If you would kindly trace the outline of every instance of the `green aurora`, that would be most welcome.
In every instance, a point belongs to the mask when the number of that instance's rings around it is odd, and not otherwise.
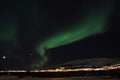
[[[3,41],[16,42],[17,34],[17,29],[16,24],[8,20],[9,21],[2,21],[1,19],[0,26],[1,24],[0,28],[1,26],[0,31],[0,40]]]
[[[39,65],[41,66],[45,64],[46,63],[48,59],[45,53],[45,51],[49,49],[54,48],[65,45],[72,43],[76,41],[81,40],[88,37],[98,34],[104,33],[107,29],[107,21],[108,21],[110,16],[112,13],[114,6],[114,2],[111,0],[111,3],[110,1],[106,3],[102,3],[102,5],[98,5],[91,9],[92,10],[87,10],[87,12],[83,12],[84,16],[85,16],[83,21],[82,22],[78,20],[79,21],[75,21],[77,22],[73,24],[75,25],[70,26],[70,28],[66,30],[67,29],[60,31],[59,30],[56,34],[52,35],[51,35],[43,40],[38,46],[37,44],[36,50],[43,59],[40,63]],[[85,8],[84,6],[83,9]]]

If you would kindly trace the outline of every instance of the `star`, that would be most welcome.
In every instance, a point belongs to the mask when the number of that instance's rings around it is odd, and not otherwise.
[[[4,59],[6,59],[6,56],[1,57]]]
[[[29,54],[31,56],[34,54],[31,54],[33,53]]]

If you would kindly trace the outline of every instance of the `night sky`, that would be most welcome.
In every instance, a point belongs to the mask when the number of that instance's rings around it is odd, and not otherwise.
[[[120,58],[120,5],[119,0],[77,0],[79,1],[71,0],[48,0],[50,1],[42,0],[2,0],[4,1],[0,1],[0,69],[19,68],[34,68],[44,66],[42,67],[47,66],[65,63],[66,62],[79,59],[94,58]]]

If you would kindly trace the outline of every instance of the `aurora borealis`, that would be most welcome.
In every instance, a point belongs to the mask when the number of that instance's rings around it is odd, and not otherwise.
[[[6,1],[0,1],[0,54],[0,58],[1,62],[0,64],[1,68],[8,67],[25,67],[29,68],[40,67],[48,65],[57,64],[71,60],[84,58],[95,57],[111,57],[115,54],[114,56],[119,56],[119,50],[120,48],[115,45],[119,45],[119,29],[119,15],[120,11],[119,6],[119,1],[117,0],[77,0],[79,1],[69,0],[69,2],[66,0],[57,1],[55,0],[46,1],[42,0],[14,0],[10,1],[8,0]],[[2,58],[5,56],[5,59]]]
[[[43,61],[40,63],[44,64],[47,60],[47,58],[45,54],[45,50],[58,47],[64,45],[72,43],[79,40],[83,39],[87,37],[101,33],[103,33],[106,29],[106,24],[110,15],[112,14],[113,9],[114,5],[114,1],[112,1],[108,3],[99,4],[94,8],[93,8],[89,11],[87,11],[87,13],[82,12],[84,13],[82,14],[86,14],[83,22],[82,23],[78,21],[73,25],[72,26],[72,27],[66,30],[63,30],[57,33],[52,35],[42,42],[41,43],[37,48],[37,50],[40,55],[41,56],[43,57]]]

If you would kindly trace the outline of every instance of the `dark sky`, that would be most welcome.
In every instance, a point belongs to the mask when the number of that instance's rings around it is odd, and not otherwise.
[[[70,30],[72,33],[72,29],[78,29],[74,26],[70,26],[76,24],[79,20],[81,24],[85,23],[85,18],[90,14],[92,15],[90,19],[88,19],[88,21],[95,17],[105,13],[104,10],[104,6],[102,5],[107,5],[111,1],[113,0],[100,0],[102,1],[94,0],[77,0],[79,1],[72,0],[66,1],[68,0],[51,0],[47,1],[43,0],[15,0],[9,1],[11,0],[8,0],[4,1],[0,1],[0,68],[14,68],[23,67],[28,68],[32,65],[34,64],[38,64],[42,59],[42,58],[36,50],[36,46],[40,43],[45,42],[44,39],[51,40],[49,37],[50,36],[57,34],[57,32],[62,33],[63,30],[65,34],[65,31]],[[106,26],[107,29],[101,34],[96,34],[88,36],[85,36],[85,38],[76,40],[71,43],[56,47],[50,48],[47,49],[45,53],[48,59],[49,60],[45,63],[46,67],[47,65],[60,64],[69,61],[80,59],[90,58],[107,57],[119,58],[120,56],[120,23],[119,25],[120,19],[120,11],[119,0],[114,0],[114,4],[107,6],[109,7],[113,6],[113,9],[110,14],[108,12],[109,17],[107,17],[106,24],[105,22]],[[90,27],[89,31],[91,28],[95,29],[93,28],[95,27]],[[94,11],[97,13],[92,12],[92,9]],[[104,17],[108,15],[106,14]],[[82,26],[85,28],[87,27]],[[98,11],[99,14],[97,14]],[[99,5],[98,7],[96,6]]]

